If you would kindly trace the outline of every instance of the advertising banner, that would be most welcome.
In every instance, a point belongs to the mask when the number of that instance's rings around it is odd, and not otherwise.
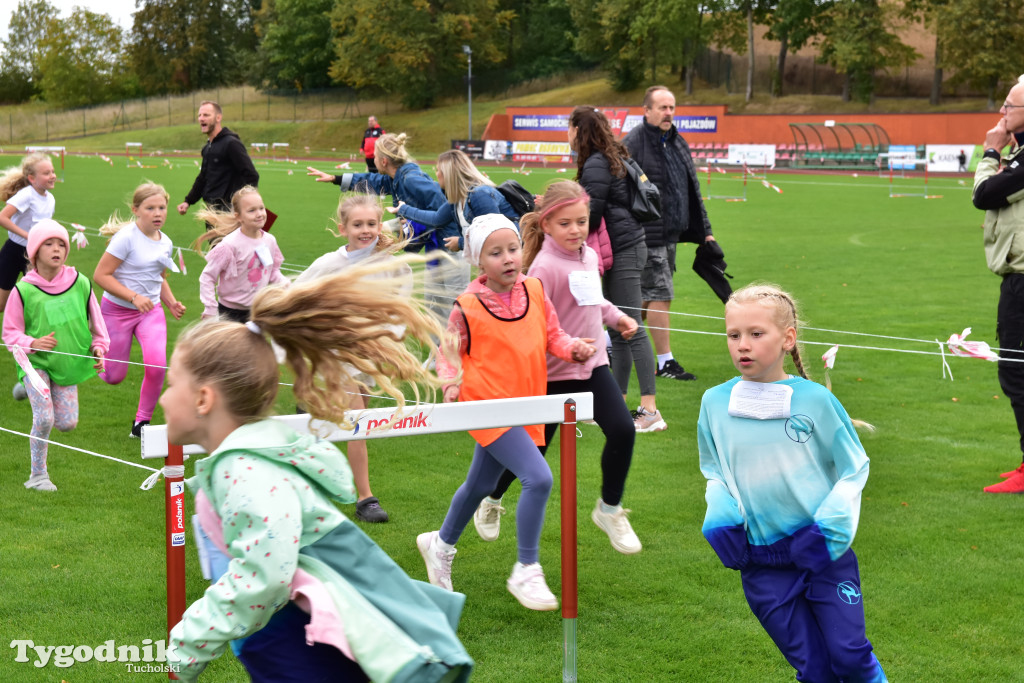
[[[523,162],[542,162],[567,163],[573,160],[568,142],[541,142],[515,141],[512,146],[513,160]]]
[[[973,144],[951,145],[942,145],[928,144],[926,148],[927,167],[929,172],[968,172],[977,146]]]
[[[728,165],[741,165],[774,168],[775,164],[776,146],[771,144],[730,144],[728,150]]]

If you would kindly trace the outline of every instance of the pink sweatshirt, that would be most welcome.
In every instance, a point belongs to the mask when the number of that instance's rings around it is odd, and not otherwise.
[[[602,297],[600,305],[580,306],[570,290],[569,281],[570,273],[577,271],[592,271],[598,273],[598,254],[586,244],[583,249],[573,252],[567,251],[550,238],[545,238],[539,251],[528,271],[528,275],[540,279],[544,285],[545,293],[552,303],[564,330],[575,337],[595,339],[593,343],[598,351],[584,363],[567,363],[549,354],[548,359],[548,381],[587,380],[595,367],[609,364],[604,341],[604,325],[614,328],[625,314],[619,309]]]
[[[478,294],[485,307],[498,318],[511,319],[522,315],[526,309],[528,298],[523,282],[526,277],[520,273],[506,301],[502,295],[491,290],[486,284],[486,275],[481,275],[470,283],[465,293]],[[547,333],[547,353],[563,359],[568,363],[572,363],[572,347],[575,340],[561,328],[555,309],[545,291],[545,309]],[[459,306],[454,306],[447,327],[449,333],[457,335],[459,339],[459,355],[464,354],[468,341],[468,332],[464,316]],[[437,355],[437,375],[448,387],[458,371],[456,366],[449,362],[443,353]]]
[[[257,292],[267,285],[289,285],[289,280],[279,272],[284,258],[274,238],[270,233],[263,232],[259,239],[252,239],[244,235],[239,228],[223,238],[206,256],[207,264],[200,276],[200,299],[204,306],[203,317],[218,316],[218,301],[226,307],[238,310],[245,310],[250,308]],[[263,265],[257,253],[257,248],[265,246],[272,261],[271,265]]]
[[[9,297],[3,317],[2,336],[3,342],[9,346],[16,345],[22,347],[28,354],[36,351],[29,346],[36,339],[25,334],[25,325],[23,301],[15,288]],[[28,272],[23,279],[27,283],[38,286],[47,294],[57,294],[67,290],[75,281],[77,274],[76,268],[64,265],[52,281],[46,280],[33,269]],[[89,325],[93,338],[90,351],[100,350],[105,356],[109,349],[109,337],[101,311],[94,294],[90,294],[89,303]],[[58,344],[57,351],[61,350]]]

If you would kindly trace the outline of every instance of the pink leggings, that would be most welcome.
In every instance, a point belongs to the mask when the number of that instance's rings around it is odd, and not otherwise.
[[[126,308],[103,298],[101,302],[101,309],[110,339],[110,347],[105,359],[106,370],[98,375],[105,383],[116,385],[123,381],[127,375],[133,335],[139,341],[145,366],[138,407],[135,421],[147,421],[151,418],[162,388],[166,372],[166,319],[164,310],[160,304],[144,315],[135,308]]]
[[[49,397],[42,394],[26,379],[24,383],[33,413],[32,436],[47,440],[54,426],[63,433],[72,430],[77,426],[79,412],[77,396],[77,385],[63,386],[53,383],[45,371],[37,368],[37,372],[50,389]],[[48,443],[31,438],[30,442],[31,476],[47,473],[47,463]]]

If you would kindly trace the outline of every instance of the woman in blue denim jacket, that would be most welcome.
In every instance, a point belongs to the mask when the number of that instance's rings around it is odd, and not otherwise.
[[[378,195],[391,194],[394,206],[404,205],[429,212],[435,212],[447,206],[448,202],[439,184],[429,177],[412,159],[405,147],[407,134],[384,134],[377,140],[374,150],[377,173],[348,173],[338,176],[307,167],[308,175],[316,177],[317,182],[331,182],[340,186],[342,192],[353,190],[371,191]],[[427,297],[435,311],[446,319],[454,299],[464,291],[469,281],[469,267],[463,260],[449,261],[429,261]],[[412,240],[407,250],[416,251],[425,248],[429,251],[443,249],[447,238],[458,238],[461,232],[458,221],[452,215],[448,221],[430,224],[422,231],[414,229],[410,232]]]
[[[399,216],[430,227],[445,225],[453,221],[461,227],[458,237],[448,236],[444,237],[444,244],[450,251],[457,252],[463,249],[463,233],[477,215],[502,214],[518,226],[519,216],[505,197],[495,188],[495,184],[475,167],[469,156],[460,150],[448,150],[438,157],[436,167],[437,180],[449,203],[436,210],[426,210],[415,207],[408,203],[400,203],[396,209],[387,209]]]

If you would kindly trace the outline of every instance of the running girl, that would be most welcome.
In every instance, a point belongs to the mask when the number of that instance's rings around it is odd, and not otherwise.
[[[411,295],[411,270],[407,264],[401,263],[390,253],[397,248],[390,234],[382,231],[382,209],[377,198],[369,194],[353,194],[339,201],[336,218],[339,235],[347,239],[347,243],[336,250],[320,257],[305,271],[296,278],[296,284],[310,282],[318,278],[334,274],[350,265],[372,258],[376,261],[393,264],[393,270],[375,271],[375,278],[399,278],[399,282],[407,282],[406,293]],[[354,477],[357,490],[356,518],[366,522],[377,523],[388,522],[389,516],[372,492],[369,479],[366,441],[349,441],[346,446],[346,454]],[[358,382],[346,387],[353,408],[366,408],[367,404],[365,395],[373,385],[373,379],[350,368],[350,373]],[[377,285],[368,283],[368,290]],[[395,329],[401,335],[401,329]]]
[[[582,363],[594,355],[593,339],[572,338],[559,327],[558,317],[539,280],[521,275],[522,253],[518,230],[510,220],[499,213],[476,217],[466,234],[467,259],[479,265],[481,274],[456,301],[447,328],[453,340],[444,345],[438,359],[438,374],[444,383],[444,402],[520,397],[542,394],[546,387],[546,352],[568,362]],[[539,542],[552,481],[552,472],[537,447],[545,442],[541,424],[528,427],[500,428],[470,431],[477,443],[466,479],[455,493],[440,530],[420,533],[416,543],[425,561],[430,583],[452,591],[451,569],[456,544],[482,499],[493,490],[503,470],[510,469],[524,485],[517,507],[518,558],[506,587],[524,607],[535,610],[555,610],[559,603],[546,584],[539,560]],[[461,364],[461,382],[456,381]]]
[[[27,252],[32,268],[15,287],[16,293],[8,299],[3,322],[3,341],[11,349],[16,346],[27,352],[32,367],[49,389],[48,395],[27,379],[25,370],[19,366],[19,380],[25,384],[33,413],[32,436],[39,438],[30,440],[31,472],[25,488],[47,491],[58,490],[49,477],[47,465],[48,439],[53,427],[63,432],[75,429],[78,419],[77,384],[96,375],[97,370],[102,370],[109,342],[103,318],[87,278],[65,264],[70,244],[67,230],[50,218],[36,223],[28,235]]]
[[[740,376],[709,390],[703,395],[698,426],[700,468],[708,480],[703,533],[726,567],[739,570],[744,592],[752,610],[802,681],[859,681],[879,683],[887,680],[867,638],[857,558],[850,547],[856,532],[862,491],[868,476],[869,462],[853,423],[840,403],[826,388],[807,380],[797,344],[797,311],[792,296],[773,286],[755,284],[734,292],[726,304],[725,319],[729,353]],[[791,355],[800,377],[790,376],[784,369],[785,355]]]
[[[55,199],[51,192],[55,185],[56,175],[52,161],[47,154],[36,152],[23,158],[21,165],[7,170],[0,179],[0,201],[7,202],[0,214],[0,225],[9,232],[9,237],[0,250],[0,311],[4,310],[8,298],[19,275],[25,274],[27,261],[26,248],[28,235],[34,225],[44,219],[52,218],[55,208]]]
[[[200,299],[204,306],[202,317],[223,316],[238,322],[246,322],[249,318],[249,308],[257,292],[267,285],[287,285],[290,281],[279,271],[284,258],[274,237],[262,229],[268,219],[263,200],[256,188],[247,185],[234,193],[231,199],[232,213],[208,207],[196,213],[195,218],[213,227],[194,242],[193,248],[199,249],[202,243],[219,237],[223,238],[206,255],[207,264],[200,276]]]
[[[553,303],[562,326],[569,334],[594,339],[602,337],[604,325],[618,330],[627,341],[638,330],[638,323],[606,300],[602,296],[597,253],[586,244],[589,221],[589,197],[576,182],[560,181],[549,186],[540,203],[542,210],[524,215],[520,223],[524,238],[524,262],[529,276],[538,278]],[[607,534],[614,549],[625,554],[639,553],[642,546],[629,521],[621,500],[632,457],[636,432],[632,418],[609,368],[607,352],[602,343],[585,363],[567,363],[549,355],[547,359],[547,395],[591,391],[594,395],[594,420],[604,433],[606,441],[601,457],[602,493],[590,515],[594,523]],[[501,497],[516,476],[506,469],[494,491],[481,502],[474,517],[474,525],[483,540],[494,540],[500,531]],[[559,425],[550,424],[545,427],[545,444],[539,448],[543,454]]]
[[[138,339],[145,367],[138,407],[129,436],[139,438],[142,427],[149,424],[162,387],[166,371],[166,321],[164,306],[179,320],[187,308],[177,300],[165,278],[166,269],[173,267],[171,240],[160,230],[166,220],[168,195],[162,186],[146,182],[134,190],[131,206],[135,221],[122,221],[116,213],[99,229],[102,235],[112,236],[106,250],[96,267],[93,279],[104,291],[100,307],[110,335],[110,347],[105,370],[99,377],[109,384],[118,385],[127,375],[132,338]]]
[[[254,680],[280,683],[318,681],[467,681],[473,664],[454,632],[465,599],[412,579],[339,510],[334,502],[354,502],[352,475],[340,451],[333,445],[269,419],[281,378],[271,341],[287,351],[287,363],[295,376],[294,393],[313,417],[353,427],[344,419],[350,396],[339,388],[356,382],[347,369],[353,365],[374,378],[402,406],[404,384],[437,385],[405,345],[406,335],[427,344],[440,327],[396,278],[381,278],[369,289],[365,282],[393,265],[365,263],[308,283],[262,289],[253,301],[248,324],[207,318],[178,337],[168,374],[168,388],[160,399],[172,444],[198,444],[210,455],[195,464],[195,476],[189,480],[202,529],[217,549],[231,558],[226,571],[192,604],[170,634],[168,660],[181,680],[192,681],[233,641],[239,641],[238,657]],[[409,334],[393,335],[396,326]]]

